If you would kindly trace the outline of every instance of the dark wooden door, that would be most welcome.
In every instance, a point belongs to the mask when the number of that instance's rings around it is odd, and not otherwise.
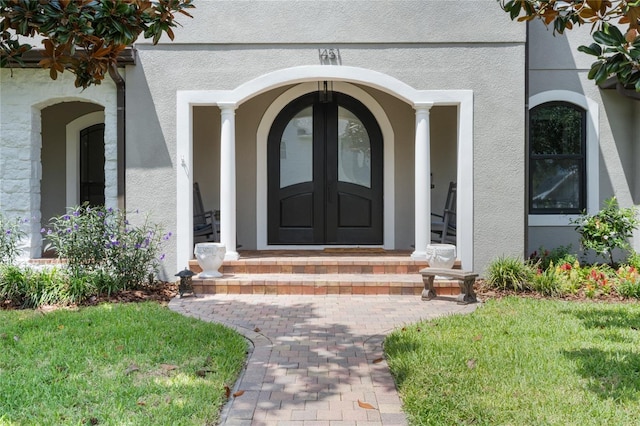
[[[92,206],[100,206],[105,204],[105,198],[104,194],[105,186],[105,180],[104,167],[105,163],[104,146],[104,124],[97,124],[81,130],[80,135],[80,204],[87,203]]]
[[[339,93],[331,93],[328,97],[316,92],[298,98],[283,109],[274,122],[268,140],[268,244],[342,244],[346,245],[367,244],[383,244],[383,143],[380,129],[373,115],[362,103],[347,95]]]

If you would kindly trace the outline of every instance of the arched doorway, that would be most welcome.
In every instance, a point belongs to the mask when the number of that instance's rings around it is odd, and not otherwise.
[[[316,245],[343,244],[383,244],[383,140],[380,128],[373,115],[359,100],[342,93],[326,91],[306,94],[289,103],[277,116],[269,132],[267,152],[268,188],[268,244],[312,244]]]

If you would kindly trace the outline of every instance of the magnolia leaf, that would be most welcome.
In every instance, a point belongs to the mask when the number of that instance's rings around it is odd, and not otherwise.
[[[578,50],[584,53],[595,56],[599,56],[602,54],[602,50],[600,46],[596,43],[593,43],[589,46],[585,46],[583,45],[578,47]]]
[[[474,359],[469,359],[466,364],[469,369],[474,369],[476,366],[477,361]]]
[[[242,396],[245,392],[244,390],[240,390],[238,391],[234,393],[233,394],[234,399],[236,397]]]
[[[372,361],[375,364],[380,363],[385,360],[384,359],[383,357],[382,357],[378,358],[377,358]]]
[[[602,7],[603,3],[603,0],[586,0],[586,2],[590,8],[594,11],[594,15],[595,13],[595,11],[600,11]]]
[[[376,408],[372,405],[367,402],[364,402],[358,399],[357,401],[359,406],[360,407],[364,409],[370,409],[375,410]]]
[[[262,330],[260,328],[256,327],[254,328],[254,332],[258,333]]]
[[[225,384],[224,387],[226,400],[227,398],[228,400],[231,394],[231,390],[229,386]]]

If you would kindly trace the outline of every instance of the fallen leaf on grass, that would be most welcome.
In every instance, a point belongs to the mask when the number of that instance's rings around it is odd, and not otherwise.
[[[20,339],[20,337],[16,335],[14,336],[13,337],[14,341],[18,342]]]
[[[229,386],[225,384],[224,386],[225,392],[225,396],[228,400],[229,399],[231,392],[231,390]]]
[[[0,335],[0,339],[4,339],[8,338],[8,335],[5,333],[1,333]]]
[[[380,363],[385,360],[384,359],[383,357],[382,357],[378,358],[377,358],[372,361],[375,364]]]
[[[467,367],[470,369],[474,369],[476,366],[476,360],[474,359],[469,359],[467,362]]]
[[[136,371],[139,371],[139,367],[136,364],[132,364],[125,370],[124,374],[127,375],[128,375]]]
[[[237,397],[241,396],[246,392],[243,390],[239,390],[241,391],[238,391],[234,393],[233,392],[233,397]]]
[[[144,401],[137,401],[137,405],[141,406],[145,406],[146,404],[146,402]]]
[[[168,364],[160,364],[160,366],[163,370],[167,371],[171,371],[177,369],[178,367],[179,366]]]
[[[479,335],[474,336],[472,340],[474,341],[478,341],[482,340],[483,336],[481,334],[477,334]]]
[[[359,400],[357,401],[359,406],[364,409],[371,409],[375,410],[376,408],[370,404]]]

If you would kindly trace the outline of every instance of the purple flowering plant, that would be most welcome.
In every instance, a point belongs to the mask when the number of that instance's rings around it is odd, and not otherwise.
[[[116,290],[135,288],[152,279],[160,265],[160,252],[168,234],[164,234],[160,225],[150,222],[147,217],[141,220],[133,220],[140,225],[133,225],[130,221],[136,213],[127,213],[118,209],[89,206],[78,206],[68,213],[52,219],[48,228],[43,230],[43,235],[61,259],[65,259],[72,274],[77,276],[98,271],[106,278],[101,280],[99,291],[109,293]]]

